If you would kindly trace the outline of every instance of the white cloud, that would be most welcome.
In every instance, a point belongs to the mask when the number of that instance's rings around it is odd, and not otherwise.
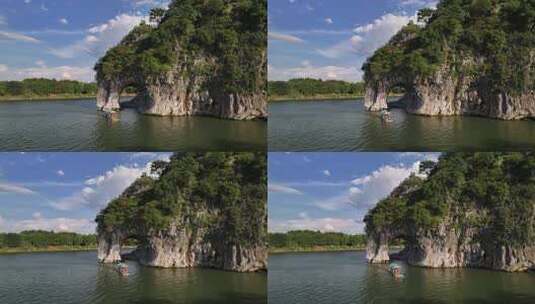
[[[157,158],[158,154],[159,153],[151,152],[138,152],[130,155],[130,159],[135,159],[146,158],[153,159]]]
[[[147,16],[139,16],[135,15],[121,14],[103,24],[88,29],[88,35],[82,40],[80,40],[66,47],[51,50],[50,52],[55,56],[66,59],[76,57],[81,53],[85,53],[95,57],[100,57],[110,48],[119,43],[126,34],[143,20],[148,21]]]
[[[370,55],[376,50],[386,44],[390,39],[396,33],[411,20],[416,21],[416,16],[396,15],[388,13],[368,24],[354,29],[354,35],[350,38],[342,41],[328,48],[316,50],[318,54],[330,59],[338,58],[349,53],[353,53],[364,56]]]
[[[393,36],[404,26],[408,24],[411,20],[416,21],[415,16],[396,15],[389,13],[375,20],[371,23],[363,26],[357,27],[354,31],[356,35],[352,37],[351,43],[355,52],[366,55],[372,54],[377,49],[386,44],[390,39]]]
[[[331,172],[328,170],[324,170],[323,173],[325,176],[331,176]]]
[[[326,18],[325,21],[327,24],[333,24],[333,19],[331,18]]]
[[[67,19],[66,18],[63,18],[59,19],[59,22],[65,25],[67,25],[69,23]]]
[[[31,0],[24,0],[24,3],[27,4],[31,3]]]
[[[296,36],[274,32],[269,32],[268,34],[268,38],[274,40],[282,41],[290,43],[304,43],[304,40]]]
[[[62,176],[66,175],[65,174],[63,170],[59,170],[55,173],[57,173],[57,175]]]
[[[42,3],[40,8],[42,9],[40,10],[46,11],[50,10],[44,5],[46,4]]]
[[[42,230],[60,232],[74,232],[88,234],[96,232],[96,224],[93,220],[82,218],[67,218],[63,217],[53,218],[44,218],[39,212],[35,212],[31,219],[17,220],[11,220],[3,219],[0,215],[0,228],[2,231],[13,232],[19,232],[27,230]]]
[[[35,192],[30,189],[20,185],[13,184],[2,182],[0,182],[0,194],[5,193],[13,193],[18,194],[29,195],[36,194],[36,192]]]
[[[8,70],[8,66],[3,64],[0,64],[0,73],[3,72],[7,72]]]
[[[287,220],[279,220],[269,219],[269,232],[286,232],[296,230],[309,230],[327,232],[359,233],[363,231],[364,225],[363,223],[350,219],[325,217],[327,218],[308,218],[305,214],[299,214],[299,218]]]
[[[394,188],[398,186],[401,182],[413,173],[418,173],[420,161],[408,166],[400,165],[396,166],[392,165],[387,165],[383,166],[369,174],[353,180],[350,187],[343,193],[326,200],[319,201],[315,205],[320,208],[325,210],[332,211],[341,209],[351,205],[362,211],[366,211],[376,205],[378,201],[388,196]]]
[[[37,60],[35,63],[36,65],[43,68],[47,66],[46,65],[45,61],[41,60]]]
[[[61,66],[55,67],[48,67],[42,61],[37,61],[36,63],[39,67],[8,69],[6,65],[4,69],[0,68],[0,80],[20,80],[28,78],[49,78],[75,80],[85,81],[87,82],[94,81],[94,72],[92,67]],[[43,63],[43,65],[39,64]]]
[[[51,204],[54,208],[61,210],[71,210],[75,208],[84,207],[99,210],[107,205],[113,199],[117,197],[140,176],[144,173],[148,173],[150,169],[150,162],[146,167],[142,168],[119,165],[108,171],[103,175],[92,178],[85,181],[85,187],[80,191],[72,195]]]
[[[401,6],[411,6],[420,8],[427,7],[432,8],[436,8],[437,4],[438,4],[438,0],[402,0],[400,3]]]
[[[41,42],[39,40],[29,36],[18,33],[5,31],[0,31],[0,42],[5,41],[16,41],[32,43],[37,43]]]
[[[279,193],[292,194],[301,195],[304,194],[300,191],[294,188],[290,187],[286,185],[281,184],[269,183],[268,186],[268,191],[271,192]]]
[[[270,80],[286,80],[294,78],[310,78],[334,80],[357,81],[362,79],[363,72],[356,65],[347,67],[337,66],[315,66],[311,65],[296,67],[284,68],[280,68],[268,65],[268,76]]]
[[[147,6],[152,8],[153,7],[168,7],[168,6],[170,2],[169,0],[133,0],[132,3],[134,7],[138,7]]]

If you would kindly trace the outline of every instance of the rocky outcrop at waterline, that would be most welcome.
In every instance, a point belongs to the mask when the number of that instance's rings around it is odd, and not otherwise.
[[[150,23],[143,23],[136,27],[123,39],[119,45],[111,49],[107,53],[96,65],[98,89],[97,102],[97,109],[108,112],[118,111],[122,108],[119,99],[122,91],[129,87],[137,90],[138,94],[130,103],[141,113],[150,115],[167,116],[193,116],[198,115],[240,120],[263,119],[267,117],[267,98],[266,87],[267,69],[266,22],[265,18],[266,0],[249,3],[232,0],[221,2],[222,7],[214,10],[204,2],[186,0],[188,1],[172,1],[167,11],[159,11]],[[181,11],[196,11],[185,15]],[[184,25],[193,26],[185,30]]]
[[[368,213],[365,220],[368,240],[367,249],[367,258],[369,263],[385,263],[392,259],[400,259],[406,261],[411,265],[435,268],[472,267],[514,272],[531,270],[535,268],[535,186],[533,180],[535,156],[531,153],[525,154],[508,153],[504,154],[479,153],[468,155],[453,154],[444,156],[426,179],[412,176],[401,184],[389,197],[382,201]],[[389,255],[389,244],[398,239],[405,240],[404,249],[397,254]],[[516,173],[516,177],[508,176]]]
[[[473,1],[441,1],[435,9],[424,9],[419,14],[419,23],[411,23],[398,32],[386,45],[375,52],[364,65],[366,87],[365,108],[370,111],[379,111],[387,108],[388,93],[395,87],[404,87],[405,94],[398,104],[413,114],[433,116],[472,115],[505,120],[513,120],[535,118],[535,47],[534,38],[535,18],[528,16],[522,12],[535,10],[535,4],[531,1],[521,1],[514,5],[508,1]]]
[[[205,155],[187,154],[175,155],[170,163],[159,169],[162,175],[156,179],[146,176],[141,177],[118,198],[112,201],[97,217],[98,229],[98,260],[103,263],[113,263],[125,258],[137,260],[140,264],[154,267],[175,268],[205,267],[240,272],[262,271],[267,269],[267,246],[266,241],[267,225],[265,171],[265,155],[249,153],[216,153]],[[137,244],[136,249],[126,256],[121,256],[121,248],[130,240],[135,240]]]

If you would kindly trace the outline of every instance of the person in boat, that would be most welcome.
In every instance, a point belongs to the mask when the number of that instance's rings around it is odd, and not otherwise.
[[[393,264],[390,265],[389,268],[390,273],[396,278],[403,278],[403,274],[401,272],[401,266],[398,265],[393,263]]]
[[[394,120],[392,118],[390,114],[390,113],[387,109],[383,109],[381,112],[381,119],[386,122],[390,122]]]
[[[125,276],[128,275],[128,266],[126,264],[119,262],[116,266],[117,270],[120,274]]]

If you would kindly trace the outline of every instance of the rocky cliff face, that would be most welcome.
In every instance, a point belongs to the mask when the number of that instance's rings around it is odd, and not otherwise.
[[[389,243],[400,235],[385,234],[381,232],[368,234],[367,259],[369,263],[386,263],[393,259],[405,260],[410,265],[433,268],[452,268],[461,267],[484,268],[503,271],[513,272],[526,271],[535,269],[535,245],[516,246],[504,244],[497,247],[490,247],[477,240],[477,236],[482,232],[475,229],[460,230],[443,223],[435,230],[423,230],[415,231],[410,234],[403,230],[403,235],[407,235],[407,243],[404,249],[397,254],[389,255]]]
[[[98,238],[98,258],[101,263],[112,263],[127,259],[133,259],[146,266],[166,268],[182,268],[201,267],[212,268],[240,272],[253,272],[267,269],[267,248],[261,245],[255,246],[226,243],[224,239],[215,240],[208,237],[208,229],[203,232],[193,231],[185,227],[179,228],[176,224],[166,230],[145,236],[141,244],[131,253],[127,255],[121,255],[121,248],[128,235],[118,230],[109,231],[99,231]]]
[[[98,259],[100,263],[112,263],[126,259],[133,259],[146,266],[168,268],[205,267],[240,272],[251,272],[267,270],[267,245],[265,238],[267,227],[266,202],[257,195],[265,196],[264,192],[256,193],[254,187],[263,192],[266,185],[258,184],[253,179],[266,180],[263,176],[248,177],[249,182],[236,181],[236,187],[226,178],[219,184],[213,180],[215,176],[244,169],[250,173],[265,174],[261,161],[255,169],[245,167],[255,163],[255,157],[266,157],[253,154],[239,153],[237,154],[221,154],[221,156],[193,154],[181,154],[174,157],[165,169],[157,169],[162,175],[156,179],[143,176],[126,189],[120,197],[112,201],[97,217]],[[224,194],[218,195],[216,191],[239,191],[242,186],[244,192],[233,201],[219,202],[224,200]],[[130,239],[137,239],[137,247],[131,254],[121,255],[121,247]],[[218,159],[225,173],[214,167],[214,157]],[[207,172],[198,172],[201,165],[206,167]],[[210,192],[210,197],[203,198],[203,192]],[[253,195],[252,201],[241,202],[248,199],[248,195]],[[191,177],[197,173],[199,177]],[[198,184],[192,187],[190,183]]]
[[[473,1],[469,0],[451,1],[437,1],[436,8],[426,8],[419,11],[417,22],[411,21],[396,33],[386,45],[376,50],[363,66],[366,85],[365,108],[370,111],[378,111],[387,108],[387,95],[393,87],[403,87],[406,93],[402,100],[407,112],[420,115],[436,116],[473,115],[506,120],[513,120],[535,118],[535,42],[534,38],[535,18],[533,14],[526,13],[535,9],[534,1]]]
[[[133,75],[118,75],[111,79],[102,79],[98,81],[97,109],[107,112],[121,111],[119,99],[122,92],[128,85],[134,84],[143,90],[132,99],[132,103],[140,113],[151,115],[164,116],[210,116],[227,119],[242,120],[263,119],[267,117],[267,97],[265,92],[261,91],[254,93],[224,93],[215,89],[208,89],[204,83],[210,79],[202,76],[198,76],[184,65],[178,64],[170,71],[157,77],[151,77],[145,78]],[[204,59],[196,63],[200,66]]]
[[[431,190],[440,183],[439,178],[449,179],[454,173],[448,172],[444,168],[433,171],[428,179],[419,183],[403,183],[386,199],[380,202],[365,218],[368,241],[367,248],[367,259],[369,263],[386,263],[392,259],[405,260],[409,265],[434,268],[443,268],[466,267],[483,268],[511,272],[535,270],[535,242],[531,233],[535,227],[535,204],[529,194],[521,198],[518,204],[499,202],[499,209],[492,210],[489,197],[475,203],[473,188],[461,190],[452,186],[445,192]],[[405,241],[405,248],[397,254],[389,254],[389,244],[400,239]],[[463,179],[463,186],[468,185],[485,189],[487,181],[479,183]],[[428,220],[422,220],[427,215],[441,209],[442,214]],[[527,190],[531,186],[524,185],[505,185],[511,189],[517,186]],[[495,159],[502,163],[508,156],[500,156]],[[518,206],[523,209],[516,215],[511,215]],[[474,157],[468,164],[482,161]],[[466,175],[479,180],[468,170]],[[515,223],[508,221],[507,217],[514,218]],[[453,199],[457,194],[462,200]],[[431,202],[435,200],[444,206]],[[489,181],[491,187],[497,187]],[[463,162],[458,166],[466,166]]]
[[[379,111],[388,108],[387,99],[389,91],[392,87],[391,83],[404,86],[407,90],[406,94],[400,100],[406,111],[413,114],[429,116],[445,116],[464,115],[481,116],[505,120],[516,120],[530,118],[535,118],[535,90],[521,94],[513,94],[505,92],[494,93],[485,81],[466,75],[457,75],[448,66],[444,66],[432,76],[413,79],[408,82],[394,82],[389,78],[366,82],[365,108],[369,111]]]
[[[250,1],[227,0],[212,5],[202,1],[182,0],[172,0],[167,9],[153,12],[150,23],[143,22],[126,35],[118,45],[110,49],[98,62],[95,67],[98,87],[97,106],[99,110],[110,112],[119,111],[121,107],[119,98],[123,90],[130,85],[136,87],[139,93],[133,100],[132,104],[143,114],[163,116],[188,116],[199,115],[238,120],[263,119],[267,118],[267,95],[266,91],[267,65],[267,0]]]

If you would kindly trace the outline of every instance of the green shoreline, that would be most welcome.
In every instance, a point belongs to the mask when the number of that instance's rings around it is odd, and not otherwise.
[[[335,100],[342,100],[361,99],[365,97],[361,95],[314,95],[312,96],[268,96],[268,101],[270,102],[285,101],[315,101],[324,99]]]
[[[55,100],[53,101],[75,100],[92,99],[96,99],[96,95],[77,95],[61,94],[59,95],[35,96],[0,96],[0,102],[23,101],[48,101]],[[131,97],[135,96],[135,94],[121,94],[121,97]]]
[[[269,254],[274,254],[295,253],[306,253],[329,252],[333,252],[356,251],[362,251],[366,250],[366,247],[340,246],[316,246],[318,247],[306,248],[302,248],[298,247],[294,248],[269,248]]]
[[[72,252],[89,251],[93,251],[97,250],[97,246],[88,247],[84,247],[62,246],[52,246],[54,247],[40,248],[24,248],[20,247],[12,248],[0,248],[0,255],[9,254],[33,253],[37,253],[58,252]]]

